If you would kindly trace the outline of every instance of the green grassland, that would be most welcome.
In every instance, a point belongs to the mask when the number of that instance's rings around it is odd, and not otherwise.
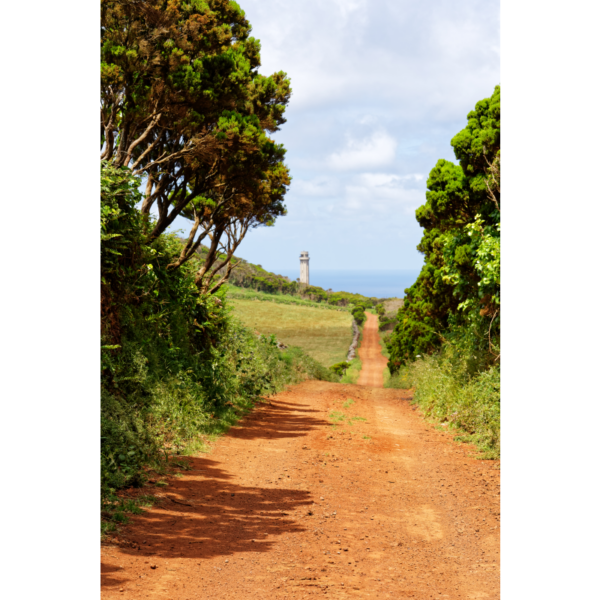
[[[278,341],[290,346],[297,346],[326,367],[345,360],[352,338],[352,315],[346,311],[328,310],[307,306],[275,303],[277,302],[230,298],[229,303],[233,308],[233,312],[245,325],[262,334],[275,335]]]

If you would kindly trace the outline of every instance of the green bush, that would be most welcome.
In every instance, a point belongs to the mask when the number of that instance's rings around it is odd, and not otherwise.
[[[363,308],[359,307],[360,308],[356,308],[352,311],[352,315],[355,320],[359,326],[363,324],[364,323],[366,319],[366,315]]]
[[[332,371],[341,378],[343,376],[350,365],[350,363],[346,361],[342,361],[342,362],[337,363],[329,367],[331,371]]]
[[[362,369],[362,361],[358,357],[351,360],[349,364],[349,368],[345,372],[342,377],[340,381],[341,383],[352,384],[356,384],[360,376],[360,373]]]
[[[496,86],[491,98],[482,99],[468,115],[467,126],[451,140],[459,165],[441,158],[429,173],[425,204],[417,209],[416,218],[424,232],[417,249],[424,254],[425,263],[415,283],[405,291],[404,305],[398,311],[396,326],[387,346],[390,354],[389,368],[392,373],[419,355],[434,353],[451,337],[470,335],[471,347],[466,349],[467,354],[485,354],[484,369],[494,364],[500,353],[500,87]]]
[[[142,217],[136,207],[139,183],[128,171],[103,165],[101,206],[102,224],[101,269],[102,273],[101,430],[101,485],[103,506],[113,503],[118,488],[143,483],[147,467],[161,468],[168,456],[181,453],[197,444],[201,437],[222,432],[265,396],[281,390],[286,385],[310,378],[337,381],[337,376],[296,347],[280,352],[274,339],[255,335],[233,318],[227,304],[224,290],[212,296],[200,295],[194,283],[194,273],[198,265],[193,260],[172,272],[166,267],[180,253],[181,243],[175,236],[161,236],[149,245],[144,242]]]

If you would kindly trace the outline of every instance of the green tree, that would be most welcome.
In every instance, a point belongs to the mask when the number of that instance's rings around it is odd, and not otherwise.
[[[475,109],[469,113],[467,126],[451,140],[459,165],[440,159],[430,173],[427,184],[426,203],[416,210],[416,217],[424,232],[417,249],[425,255],[425,263],[416,282],[407,290],[404,305],[398,311],[398,322],[388,342],[391,372],[418,355],[433,352],[443,341],[453,337],[466,341],[473,353],[479,354],[478,364],[485,366],[499,357],[500,271],[500,87],[496,86],[492,96],[477,103]]]
[[[272,225],[276,218],[285,213],[283,199],[290,181],[289,172],[284,163],[285,149],[268,137],[285,121],[283,115],[291,94],[290,81],[282,71],[267,78],[257,72],[260,62],[260,43],[250,35],[251,27],[237,3],[227,0],[102,0],[101,5],[101,158],[117,167],[126,166],[135,174],[143,176],[145,185],[141,210],[147,218],[147,243],[157,238],[181,215],[193,221],[193,227],[179,258],[170,265],[171,270],[178,268],[192,256],[204,240],[210,240],[210,251],[196,279],[199,290],[215,292],[231,271],[229,267],[233,253],[249,229],[261,225]],[[154,206],[158,215],[156,222],[148,219]],[[225,276],[213,284],[217,269]]]
[[[366,315],[363,307],[362,306],[358,306],[353,309],[351,314],[358,325],[362,325],[364,323],[366,319]]]

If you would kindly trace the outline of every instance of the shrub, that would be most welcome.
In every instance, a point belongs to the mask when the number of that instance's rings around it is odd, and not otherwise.
[[[398,312],[398,320],[388,344],[390,373],[412,360],[417,356],[437,352],[445,341],[454,335],[471,336],[471,346],[466,354],[487,353],[484,369],[495,363],[500,353],[500,87],[496,86],[492,97],[481,100],[468,115],[467,126],[451,140],[459,165],[441,158],[429,173],[425,204],[417,209],[416,218],[424,232],[417,249],[424,254],[425,263],[415,283],[405,291],[405,302]]]
[[[169,454],[181,453],[198,442],[199,436],[223,431],[264,396],[280,390],[286,385],[310,378],[336,381],[336,375],[295,347],[280,352],[274,340],[255,335],[232,317],[227,305],[224,290],[212,296],[199,294],[194,283],[194,260],[172,272],[166,267],[181,251],[181,242],[174,236],[161,236],[148,245],[144,241],[141,216],[135,207],[139,182],[125,170],[106,166],[102,172],[102,234],[101,259],[102,281],[101,422],[101,486],[103,503],[111,503],[117,488],[142,483],[147,466],[159,467]]]
[[[341,378],[343,376],[350,365],[350,363],[346,361],[342,361],[331,366],[330,369],[332,371]]]
[[[465,350],[459,343],[445,343],[440,353],[423,357],[408,365],[400,368],[389,380],[386,387],[405,388],[415,387],[414,400],[427,416],[458,430],[460,440],[474,443],[484,454],[484,458],[498,458],[500,453],[500,370],[498,366],[490,366],[483,370],[473,366],[465,357]]]
[[[380,331],[392,331],[397,323],[397,317],[389,317],[384,315],[380,318],[378,327]]]
[[[363,324],[364,323],[366,319],[366,315],[363,308],[359,307],[360,308],[355,308],[352,312],[353,317],[359,326]]]

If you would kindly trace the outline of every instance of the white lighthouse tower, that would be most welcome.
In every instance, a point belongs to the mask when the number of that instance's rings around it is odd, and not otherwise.
[[[309,286],[309,256],[307,251],[302,251],[300,255],[300,283]]]

